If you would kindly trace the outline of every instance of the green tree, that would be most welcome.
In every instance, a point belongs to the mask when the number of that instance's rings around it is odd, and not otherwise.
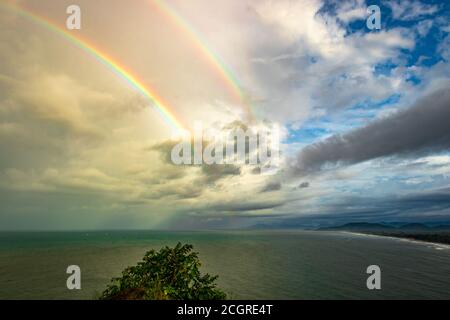
[[[226,294],[218,288],[215,282],[218,276],[212,276],[208,274],[201,275],[199,268],[201,264],[198,257],[198,253],[193,252],[193,245],[183,245],[179,243],[173,248],[165,247],[158,252],[151,250],[146,253],[142,261],[135,266],[129,267],[124,270],[121,277],[112,279],[112,282],[102,294],[100,299],[107,300],[221,300],[226,299]]]

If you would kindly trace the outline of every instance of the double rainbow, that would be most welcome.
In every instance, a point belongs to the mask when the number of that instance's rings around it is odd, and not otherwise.
[[[0,2],[0,6],[8,10],[13,12],[22,17],[28,19],[41,26],[59,35],[72,43],[106,66],[119,77],[125,80],[128,84],[139,92],[148,99],[163,118],[172,128],[177,133],[182,133],[186,130],[181,121],[176,117],[174,112],[163,99],[163,98],[148,86],[144,85],[142,81],[129,70],[128,70],[116,60],[104,52],[88,41],[79,36],[69,32],[64,28],[33,12],[21,6],[15,4]]]
[[[145,84],[134,74],[119,62],[87,40],[73,32],[70,32],[64,28],[22,6],[11,3],[0,2],[0,6],[49,30],[59,35],[72,43],[109,68],[109,69],[148,99],[166,122],[178,133],[184,133],[187,129],[176,116],[174,111],[155,90]],[[216,72],[228,89],[238,101],[239,105],[245,108],[248,117],[252,118],[252,114],[251,107],[247,104],[246,97],[236,76],[217,54],[210,48],[202,38],[186,20],[181,17],[178,13],[163,0],[147,0],[162,12],[166,18],[176,25],[193,44],[207,62],[212,70]]]

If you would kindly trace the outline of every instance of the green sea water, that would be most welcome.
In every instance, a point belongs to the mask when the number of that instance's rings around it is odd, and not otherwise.
[[[119,275],[124,268],[137,263],[148,249],[170,246],[180,242],[193,244],[203,263],[202,271],[219,275],[218,285],[234,299],[450,299],[450,250],[448,246],[428,244],[395,239],[335,232],[293,231],[248,231],[174,232],[152,231],[101,231],[95,232],[0,232],[0,299],[94,299],[106,286],[111,278]],[[81,267],[82,289],[78,291],[71,291],[66,288],[66,268],[70,265],[77,265]],[[366,267],[376,264],[381,268],[382,290],[368,290],[366,286]]]

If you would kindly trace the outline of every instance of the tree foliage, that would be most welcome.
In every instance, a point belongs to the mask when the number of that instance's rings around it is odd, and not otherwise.
[[[199,268],[201,264],[198,257],[198,253],[193,252],[193,245],[183,245],[179,242],[174,248],[164,247],[158,252],[151,250],[146,253],[142,261],[135,266],[129,267],[124,270],[121,277],[112,279],[112,282],[102,294],[100,299],[109,300],[218,300],[226,299],[226,294],[216,287],[216,282],[217,276],[212,276],[208,274],[201,275]]]

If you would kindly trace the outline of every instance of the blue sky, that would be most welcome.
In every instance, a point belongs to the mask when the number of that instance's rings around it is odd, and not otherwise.
[[[426,1],[416,2],[423,5],[436,7],[437,11],[433,13],[422,14],[412,18],[404,19],[394,17],[393,10],[386,1],[362,1],[366,6],[377,5],[381,8],[381,16],[382,26],[381,30],[369,30],[366,26],[365,16],[350,22],[341,22],[348,35],[381,32],[397,28],[405,28],[415,38],[415,45],[412,49],[401,50],[395,61],[388,59],[373,66],[373,75],[390,77],[394,69],[401,67],[420,67],[424,69],[428,69],[434,66],[439,62],[447,62],[438,48],[449,33],[448,26],[450,15],[450,3],[443,1]],[[295,142],[310,143],[335,133],[342,133],[344,129],[361,126],[366,121],[372,120],[383,108],[396,107],[401,101],[401,97],[406,94],[400,90],[387,98],[379,100],[363,99],[347,107],[342,113],[311,118],[298,130],[291,129],[288,138],[288,142]],[[336,11],[340,8],[342,2],[327,1],[319,13],[326,15],[336,15]],[[420,90],[423,79],[421,73],[412,71],[408,76],[407,81]],[[422,34],[417,30],[421,25],[431,23]]]

